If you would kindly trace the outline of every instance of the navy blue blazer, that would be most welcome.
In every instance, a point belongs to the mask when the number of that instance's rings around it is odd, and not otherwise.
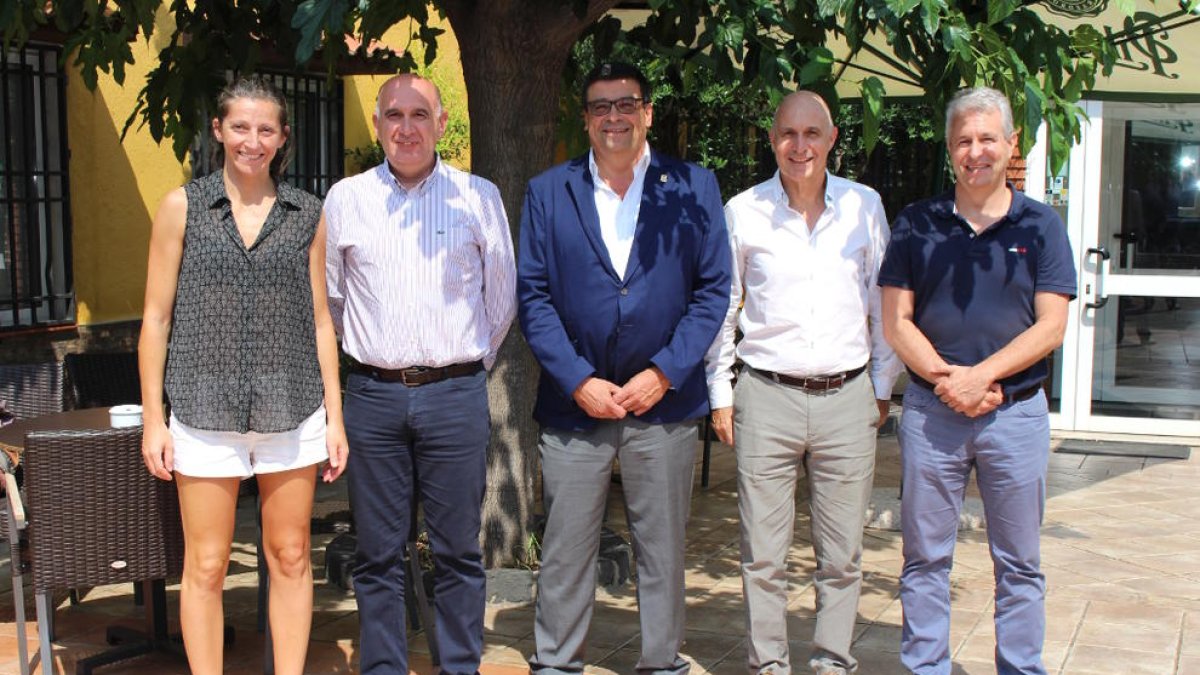
[[[522,210],[517,286],[520,322],[525,338],[542,367],[534,416],[543,427],[586,431],[598,422],[580,409],[571,395],[588,376],[597,376],[620,385],[651,365],[658,366],[672,385],[661,401],[639,418],[650,423],[673,423],[703,416],[709,411],[703,359],[724,318],[729,303],[731,258],[719,187],[712,171],[652,151],[625,280],[617,276],[601,236],[587,154],[552,168],[530,181]]]

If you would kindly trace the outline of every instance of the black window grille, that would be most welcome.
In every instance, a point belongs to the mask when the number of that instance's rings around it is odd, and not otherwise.
[[[71,253],[71,230],[66,129],[65,75],[60,66],[61,46],[30,43],[21,48],[0,48],[0,138],[4,139],[0,152],[0,330],[70,323],[75,316]]]
[[[292,74],[265,72],[287,97],[290,116],[290,136],[294,149],[292,160],[282,177],[288,183],[323,198],[333,184],[344,176],[344,127],[343,82],[337,79],[330,81],[323,75]],[[198,134],[193,149],[193,175],[199,177],[215,170],[212,153],[215,141],[205,124],[205,132]],[[211,119],[213,112],[207,112],[204,117]]]

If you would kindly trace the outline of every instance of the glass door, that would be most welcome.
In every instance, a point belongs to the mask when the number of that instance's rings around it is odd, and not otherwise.
[[[1200,435],[1200,104],[1093,102],[1087,104],[1089,119],[1081,144],[1072,152],[1068,222],[1080,264],[1080,297],[1071,307],[1073,324],[1064,348],[1062,378],[1071,391],[1064,391],[1060,426],[1080,430],[1166,435]]]

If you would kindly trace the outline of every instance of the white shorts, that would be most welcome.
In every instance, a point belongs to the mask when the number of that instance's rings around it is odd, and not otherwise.
[[[174,470],[186,476],[211,478],[226,477],[245,478],[257,474],[278,472],[310,466],[327,460],[326,437],[326,411],[323,404],[296,429],[275,433],[213,431],[193,428],[182,423],[172,413],[169,425],[174,444]]]

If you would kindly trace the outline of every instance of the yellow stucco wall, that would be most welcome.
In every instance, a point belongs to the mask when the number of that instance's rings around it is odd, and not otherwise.
[[[118,85],[111,77],[102,75],[94,92],[87,90],[76,70],[70,68],[67,83],[67,122],[73,238],[73,262],[78,324],[83,325],[141,318],[148,247],[152,218],[163,195],[186,180],[185,167],[175,159],[169,143],[155,144],[147,130],[132,128],[122,143],[119,135],[161,47],[158,41],[171,34],[162,25],[148,45],[144,40],[131,45],[136,62],[128,66],[124,85]]]

